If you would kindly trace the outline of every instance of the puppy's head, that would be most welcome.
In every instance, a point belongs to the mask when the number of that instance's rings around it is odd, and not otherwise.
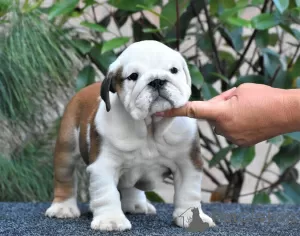
[[[110,66],[107,75],[102,84],[101,89],[101,96],[105,103],[108,112],[111,108],[109,96],[109,92],[117,93],[126,110],[130,113],[133,118],[137,120],[145,119],[148,116],[168,109],[181,107],[187,102],[191,94],[191,79],[187,65],[181,54],[163,44],[156,41],[147,40],[131,44]]]

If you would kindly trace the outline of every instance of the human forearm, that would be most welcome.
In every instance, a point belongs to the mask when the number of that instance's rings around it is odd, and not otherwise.
[[[293,89],[287,90],[259,84],[249,84],[241,84],[238,88],[226,92],[208,101],[202,101],[190,103],[179,109],[174,109],[165,113],[166,116],[179,115],[190,116],[195,118],[206,119],[212,123],[215,127],[215,133],[222,135],[232,142],[241,146],[246,146],[253,145],[257,143],[282,134],[298,131],[300,131],[300,89]]]
[[[300,89],[291,89],[287,90],[283,90],[284,104],[284,110],[286,113],[287,118],[288,122],[287,123],[286,132],[291,132],[300,131]]]

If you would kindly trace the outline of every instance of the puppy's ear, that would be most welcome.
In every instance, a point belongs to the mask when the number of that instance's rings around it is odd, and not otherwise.
[[[115,76],[113,72],[109,72],[106,77],[103,81],[101,85],[101,89],[100,94],[101,98],[102,98],[106,105],[106,109],[108,113],[109,112],[111,108],[109,93],[110,92],[115,93],[116,91],[115,84],[116,84],[115,80]]]
[[[186,62],[186,61],[182,55],[180,55],[181,57],[183,68],[186,76],[187,82],[188,85],[191,86],[191,78],[187,63]]]

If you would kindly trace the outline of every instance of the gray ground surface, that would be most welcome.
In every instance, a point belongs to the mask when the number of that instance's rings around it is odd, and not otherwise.
[[[173,206],[166,204],[155,204],[157,208],[158,214],[154,216],[138,215],[127,215],[133,226],[132,230],[127,232],[103,233],[97,232],[90,229],[90,223],[93,215],[89,212],[86,204],[81,204],[80,207],[82,214],[80,218],[64,220],[44,217],[44,212],[51,203],[0,203],[0,235],[18,235],[22,236],[49,235],[61,235],[65,236],[70,235],[74,236],[79,235],[141,235],[145,236],[152,235],[213,235],[228,235],[232,236],[239,235],[243,236],[250,235],[270,235],[274,236],[279,235],[285,236],[300,235],[300,206],[267,205],[263,206],[258,205],[254,206],[249,205],[227,204],[203,204],[203,209],[208,215],[213,216],[218,226],[207,230],[201,233],[191,233],[184,229],[179,228],[172,223],[172,214]]]

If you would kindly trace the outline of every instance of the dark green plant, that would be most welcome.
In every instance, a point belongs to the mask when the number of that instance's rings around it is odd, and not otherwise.
[[[170,0],[164,6],[160,0],[145,1],[129,0],[108,0],[105,4],[101,1],[91,0],[86,0],[79,6],[79,0],[63,0],[55,2],[49,9],[39,8],[58,29],[65,29],[66,24],[75,18],[81,21],[80,27],[86,29],[86,34],[79,33],[78,27],[70,28],[65,34],[72,38],[72,43],[85,63],[85,67],[79,73],[76,83],[78,90],[95,81],[96,70],[105,75],[109,65],[129,43],[147,39],[158,40],[179,51],[184,55],[188,63],[193,83],[191,99],[196,100],[210,99],[223,91],[247,82],[264,84],[287,89],[300,87],[300,65],[299,48],[300,32],[297,28],[299,24],[300,1],[296,0],[202,0]],[[267,141],[269,146],[268,151],[264,157],[264,165],[258,176],[249,171],[248,167],[255,157],[255,147],[245,148],[237,147],[229,143],[223,144],[214,133],[203,133],[200,129],[201,145],[211,156],[204,157],[210,168],[217,168],[226,178],[228,184],[223,198],[218,200],[229,199],[233,202],[238,202],[241,196],[241,188],[245,181],[245,174],[257,179],[257,184],[253,192],[244,194],[254,196],[253,203],[270,203],[270,195],[274,195],[283,203],[299,203],[300,195],[300,186],[297,182],[298,171],[295,167],[300,158],[300,133],[286,134]],[[280,170],[274,183],[264,178],[265,173],[270,172],[269,167],[275,164]],[[204,172],[212,181],[215,185],[221,187],[221,181],[205,167]],[[246,19],[241,13],[247,10],[257,11],[256,16]],[[155,25],[146,17],[145,12],[150,13],[159,20],[159,25]],[[108,9],[106,15],[96,15],[96,8],[103,6]],[[121,30],[127,25],[132,28],[132,33],[123,35]],[[117,32],[111,32],[110,27],[113,22],[117,25]],[[274,148],[279,149],[275,155],[269,155]],[[111,40],[104,40],[104,34],[111,37]],[[192,42],[188,47],[184,46],[188,42]],[[160,13],[154,6],[161,8]],[[214,189],[205,190],[213,193]],[[266,187],[260,187],[261,183]],[[115,7],[112,11],[111,6]]]
[[[40,142],[36,142],[27,144],[24,149],[10,160],[0,157],[0,171],[1,175],[0,192],[0,201],[49,201],[52,196],[53,181],[52,164],[51,157],[53,152],[49,152],[49,146],[46,145]]]

